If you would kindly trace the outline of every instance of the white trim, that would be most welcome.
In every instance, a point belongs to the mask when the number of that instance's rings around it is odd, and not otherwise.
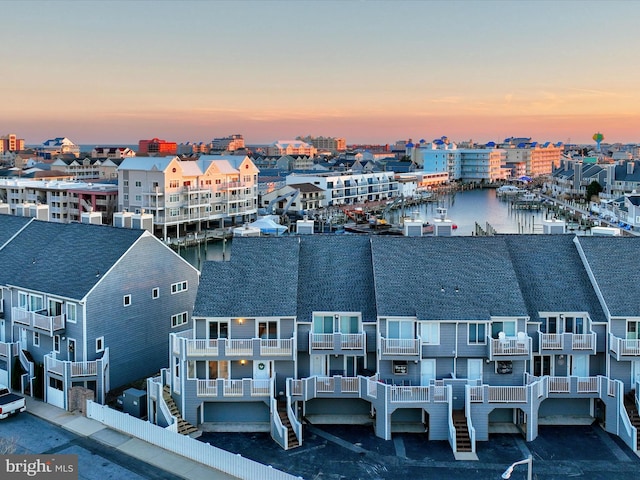
[[[40,333],[36,331],[33,331],[32,342],[33,346],[35,347],[39,347],[40,345]]]
[[[11,237],[7,240],[4,244],[0,245],[0,250],[1,250],[7,245],[15,238],[35,220],[35,218],[30,218],[28,222],[22,227]]]
[[[126,307],[131,306],[132,302],[132,298],[131,294],[125,294],[123,297],[123,306]]]
[[[152,289],[152,299],[158,299],[160,296],[160,289],[159,287],[155,287],[153,288]]]
[[[172,295],[188,291],[188,283],[187,279],[182,281],[176,282],[171,284],[170,291],[171,295]]]
[[[189,312],[185,311],[171,316],[171,328],[176,328],[181,326],[187,324],[189,320],[188,317],[188,313]],[[178,317],[181,317],[184,316],[184,321],[180,323],[175,323],[174,325],[174,319],[178,321]]]
[[[95,349],[96,353],[99,353],[104,352],[105,349],[104,336],[100,336],[95,339]]]
[[[74,302],[67,302],[69,301],[65,302],[65,318],[66,322],[71,323],[77,323],[78,308],[78,304]],[[75,319],[71,321],[68,313],[68,309],[71,305],[75,307]]]

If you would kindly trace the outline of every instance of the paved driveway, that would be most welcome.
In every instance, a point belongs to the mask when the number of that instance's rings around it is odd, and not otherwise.
[[[464,479],[499,479],[502,473],[511,463],[526,458],[529,453],[533,455],[533,479],[548,480],[568,477],[592,480],[638,480],[640,473],[640,459],[615,437],[608,434],[597,426],[541,426],[538,439],[527,444],[519,435],[493,434],[489,442],[479,442],[477,450],[479,461],[455,461],[448,442],[429,442],[423,434],[394,434],[392,441],[384,441],[374,436],[371,427],[349,426],[306,426],[304,433],[304,441],[301,447],[287,451],[282,450],[266,433],[206,433],[200,439],[216,446],[266,464],[308,480],[348,480],[409,479],[413,480]],[[517,480],[526,478],[527,466],[517,466],[511,478]]]

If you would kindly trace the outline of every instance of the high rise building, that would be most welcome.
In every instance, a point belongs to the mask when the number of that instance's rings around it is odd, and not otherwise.
[[[175,155],[177,154],[177,142],[168,142],[165,140],[154,138],[150,140],[140,140],[137,154],[144,154],[160,156]]]
[[[8,151],[13,152],[24,150],[25,140],[17,138],[16,134],[9,134],[4,136],[0,137],[0,153]]]

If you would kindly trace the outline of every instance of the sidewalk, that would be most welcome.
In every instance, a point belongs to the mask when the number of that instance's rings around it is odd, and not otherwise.
[[[116,449],[130,456],[188,480],[237,480],[237,478],[222,472],[163,449],[105,426],[99,422],[85,417],[77,413],[71,413],[31,397],[26,397],[27,408],[26,412],[45,420],[77,435],[90,438],[98,442]]]

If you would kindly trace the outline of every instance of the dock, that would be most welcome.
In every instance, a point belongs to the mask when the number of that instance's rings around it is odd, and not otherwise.
[[[165,241],[165,244],[176,250],[180,248],[195,246],[212,241],[226,240],[232,238],[233,235],[232,228],[218,228],[216,229],[199,232],[190,233],[183,237],[174,238],[170,238]]]

